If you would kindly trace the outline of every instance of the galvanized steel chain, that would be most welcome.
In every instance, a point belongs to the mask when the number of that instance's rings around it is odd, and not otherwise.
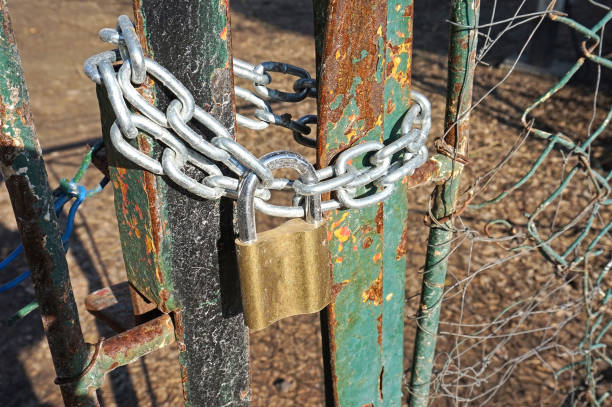
[[[193,96],[185,86],[165,68],[144,55],[132,22],[127,16],[119,16],[117,29],[102,29],[98,35],[104,41],[117,45],[118,49],[94,55],[85,62],[84,70],[88,77],[105,88],[116,119],[110,130],[110,140],[117,151],[132,162],[153,173],[166,176],[189,192],[207,199],[226,197],[237,199],[239,180],[251,173],[255,173],[260,182],[255,194],[255,209],[272,216],[287,217],[305,217],[304,198],[334,192],[333,198],[321,203],[322,211],[343,208],[361,208],[375,204],[390,196],[398,182],[410,175],[428,159],[428,153],[425,142],[431,127],[430,104],[422,94],[412,91],[412,98],[414,102],[402,120],[399,137],[387,145],[373,141],[355,145],[340,153],[333,165],[317,170],[315,178],[290,180],[283,178],[275,178],[271,169],[239,143],[233,140],[229,131],[209,113],[195,104]],[[239,126],[260,131],[272,124],[291,129],[297,142],[315,148],[317,141],[307,136],[311,131],[308,125],[317,123],[316,115],[307,115],[293,121],[290,115],[279,115],[273,112],[268,101],[298,102],[308,97],[316,97],[316,81],[304,69],[284,63],[270,62],[254,65],[238,59],[233,59],[234,75],[253,83],[254,91],[235,86],[235,95],[257,107],[253,118],[236,114],[236,121]],[[165,113],[147,101],[135,88],[146,80],[148,75],[162,84],[176,97],[169,104]],[[140,130],[165,146],[159,161],[141,152],[126,140],[135,138]],[[298,77],[293,86],[294,93],[271,88],[271,71]],[[292,206],[282,206],[269,204],[270,190],[289,190],[295,193]],[[207,175],[200,181],[186,175],[182,170],[188,162]],[[189,122],[202,124],[215,136],[209,141],[189,126]],[[366,166],[359,169],[350,164],[351,160],[370,153]],[[358,188],[373,184],[376,192],[356,197]],[[223,176],[219,163],[228,168],[237,177]],[[113,65],[117,62],[122,62],[117,71]],[[128,104],[134,109],[137,113],[130,111]]]

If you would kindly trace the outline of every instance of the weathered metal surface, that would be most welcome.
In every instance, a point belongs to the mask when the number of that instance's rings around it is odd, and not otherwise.
[[[451,0],[451,10],[450,21],[457,23],[450,25],[447,102],[445,118],[445,135],[438,146],[444,146],[440,151],[452,165],[452,173],[448,180],[434,189],[432,196],[432,216],[439,220],[444,219],[441,227],[436,221],[431,223],[418,319],[418,328],[415,342],[410,389],[410,406],[427,406],[433,364],[440,311],[452,238],[452,219],[456,209],[457,194],[460,183],[463,166],[459,161],[452,162],[454,157],[465,157],[467,150],[470,112],[477,40],[477,30],[462,27],[478,26],[480,0]]]
[[[175,311],[175,326],[180,351],[179,360],[183,377],[185,402],[191,406],[247,405],[250,398],[248,371],[248,335],[242,318],[239,287],[233,240],[233,211],[231,202],[202,200],[186,192],[167,180],[135,168],[113,151],[108,151],[109,161],[126,267],[130,282],[148,299],[158,304],[158,308],[164,312]],[[233,133],[234,123],[234,106],[228,6],[226,1],[185,0],[170,2],[159,0],[134,0],[136,26],[146,55],[153,58],[176,76],[192,93],[197,104],[205,108]],[[164,111],[170,101],[168,91],[147,81],[140,91],[159,108]],[[148,136],[138,135],[137,147],[155,157],[159,156],[159,148]],[[188,176],[199,176],[194,168],[183,169]],[[106,117],[105,133],[107,133],[112,114]],[[200,128],[203,134],[208,135],[208,130]],[[108,112],[103,102],[101,108]]]
[[[78,380],[78,388],[81,393],[88,393],[94,395],[95,390],[102,385],[106,374],[118,367],[126,365],[143,356],[168,345],[175,341],[174,328],[170,315],[165,314],[105,340],[101,340],[94,348],[90,365],[86,367],[84,373]]]
[[[39,143],[36,137],[29,105],[29,98],[24,78],[19,55],[13,34],[6,0],[1,0],[0,5],[0,118],[1,125],[0,138],[0,170],[7,186],[27,260],[57,376],[62,377],[73,377],[81,372],[88,361],[88,350],[83,338],[71,285],[59,227],[53,207],[53,200]],[[62,396],[66,405],[98,406],[96,398],[75,391],[73,382],[61,386]]]
[[[164,232],[163,214],[166,210],[165,202],[158,193],[158,185],[153,175],[134,166],[113,148],[108,140],[110,128],[114,121],[114,114],[107,98],[105,89],[101,86],[96,88],[101,114],[102,131],[105,139],[109,173],[114,192],[114,199],[123,255],[128,279],[135,288],[147,298],[158,305],[159,309],[164,312],[175,310],[178,306],[175,298],[172,280],[169,276],[169,259],[163,249],[171,245],[171,240],[168,234]],[[152,155],[157,154],[156,145],[149,137],[141,133],[135,143],[142,149]],[[142,92],[153,93],[148,88]]]
[[[407,228],[412,227],[406,221],[408,216],[407,183],[398,184],[393,194],[383,204],[383,286],[382,299],[383,307],[382,330],[383,370],[380,379],[381,397],[385,406],[402,406],[403,370],[404,309],[406,274],[406,250]],[[387,30],[385,42],[386,53],[384,79],[385,83],[384,140],[393,140],[400,136],[399,126],[410,103],[412,43],[413,0],[388,0],[387,5]]]
[[[256,241],[247,243],[236,240],[244,313],[247,324],[252,331],[263,329],[276,321],[290,316],[318,312],[330,303],[330,278],[328,270],[329,254],[327,242],[327,230],[325,222],[309,223],[302,219],[291,219],[278,227],[258,234]]]
[[[453,171],[453,165],[452,160],[449,160],[447,156],[441,154],[437,154],[432,157],[420,167],[416,169],[412,176],[407,177],[406,186],[408,189],[424,185],[428,183],[441,183],[447,180]]]
[[[405,272],[405,252],[397,251],[405,237],[406,183],[402,184],[389,200],[371,208],[333,212],[328,219],[332,279],[332,302],[323,318],[327,404],[343,406],[401,405],[403,330],[403,307]],[[319,128],[318,164],[325,167],[338,153],[354,144],[367,140],[383,141],[394,140],[398,135],[400,121],[409,106],[410,94],[410,58],[412,34],[412,2],[407,0],[386,2],[356,3],[343,0],[315,1],[315,22],[317,41]],[[356,167],[362,167],[361,159],[352,163]]]

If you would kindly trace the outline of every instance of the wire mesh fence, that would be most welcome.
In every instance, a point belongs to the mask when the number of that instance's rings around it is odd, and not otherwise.
[[[449,267],[442,299],[437,305],[442,311],[431,392],[439,405],[610,405],[612,389],[612,311],[610,307],[612,258],[610,230],[612,226],[610,187],[612,164],[609,159],[612,115],[608,69],[612,68],[609,45],[605,41],[606,24],[612,19],[611,6],[596,1],[540,2],[539,8],[525,1],[498,2],[494,0],[481,3],[474,99],[471,114],[479,121],[471,126],[474,136],[470,141],[469,162],[453,218]],[[483,118],[499,120],[512,132],[490,131]],[[509,59],[497,61],[497,69],[491,70],[488,63],[496,58],[497,47],[503,47]],[[542,50],[541,41],[549,41],[552,48]],[[511,107],[510,112],[499,110],[500,104]],[[499,135],[516,134],[514,140]],[[414,324],[420,327],[422,312]]]

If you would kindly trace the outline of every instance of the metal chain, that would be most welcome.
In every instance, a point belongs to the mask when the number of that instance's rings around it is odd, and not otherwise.
[[[153,173],[166,176],[189,192],[206,199],[237,198],[240,179],[253,172],[259,178],[259,186],[255,195],[255,208],[268,215],[283,217],[305,217],[304,198],[333,192],[335,197],[320,204],[323,211],[344,208],[363,208],[382,201],[392,194],[396,184],[426,162],[428,153],[425,142],[431,127],[431,108],[428,100],[420,93],[412,91],[413,104],[402,119],[399,137],[387,145],[372,141],[352,146],[340,154],[334,164],[316,171],[316,180],[275,178],[270,169],[244,147],[232,139],[230,132],[210,114],[195,104],[192,94],[174,75],[153,60],[145,57],[132,23],[127,16],[119,16],[117,29],[102,29],[98,35],[104,41],[117,45],[119,49],[94,55],[85,62],[84,71],[93,82],[104,85],[116,117],[110,131],[111,144],[128,160]],[[307,115],[294,121],[289,114],[279,115],[273,112],[267,100],[287,102],[298,102],[308,97],[316,97],[316,81],[304,69],[284,63],[270,62],[254,65],[235,58],[233,62],[234,75],[252,82],[254,91],[235,86],[235,96],[256,106],[254,118],[236,114],[236,121],[239,126],[259,131],[273,124],[291,129],[297,143],[316,148],[316,140],[305,136],[311,133],[308,124],[317,124],[316,115]],[[147,101],[135,88],[146,80],[148,75],[163,84],[176,98],[170,102],[165,113]],[[166,146],[159,161],[141,152],[126,140],[135,138],[140,130]],[[272,79],[269,71],[298,77],[293,86],[294,93],[271,88]],[[294,192],[293,204],[289,206],[274,205],[266,202],[270,197],[270,190],[289,190]],[[182,170],[188,162],[206,174],[200,182],[188,176]],[[198,122],[212,132],[214,136],[209,142],[188,124]],[[358,169],[350,164],[351,160],[369,153],[368,165]],[[357,190],[368,185],[374,186],[377,192],[358,197]],[[223,176],[219,162],[234,173],[237,177]],[[117,71],[113,64],[119,61],[123,62]],[[133,114],[128,105],[138,112]]]

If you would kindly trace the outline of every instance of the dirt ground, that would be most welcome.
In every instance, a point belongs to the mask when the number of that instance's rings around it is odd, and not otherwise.
[[[82,73],[84,59],[106,47],[96,38],[99,28],[115,26],[118,14],[131,14],[131,0],[12,0],[9,5],[31,97],[31,104],[52,187],[75,171],[90,141],[100,137],[99,113],[93,84]],[[443,307],[441,332],[453,331],[452,322],[476,324],[488,321],[514,301],[543,294],[542,304],[558,311],[545,320],[537,315],[522,322],[522,331],[562,323],[573,311],[579,312],[554,338],[560,346],[532,355],[527,350],[537,348],[546,337],[538,332],[504,341],[491,359],[491,375],[481,375],[473,393],[491,388],[496,382],[503,383],[489,401],[457,402],[462,405],[560,405],[579,378],[565,375],[554,381],[550,372],[565,365],[568,359],[561,347],[573,347],[580,340],[581,310],[560,306],[574,303],[581,291],[556,275],[556,269],[536,251],[482,271],[469,284],[452,291]],[[323,381],[319,319],[316,315],[291,318],[251,336],[252,406],[323,406]],[[314,50],[311,2],[307,0],[231,0],[233,55],[252,62],[275,60],[302,66],[314,74]],[[75,233],[68,258],[72,282],[86,340],[95,344],[99,336],[108,336],[112,333],[85,310],[83,300],[89,292],[126,280],[111,192],[109,188],[84,204],[77,218]],[[14,326],[0,331],[0,406],[62,406],[47,345],[37,311]],[[472,113],[470,160],[464,185],[469,185],[501,159],[521,133],[520,116],[523,110],[556,81],[552,78],[516,72]],[[111,373],[99,393],[103,406],[180,406],[182,394],[176,347],[169,347]],[[433,137],[442,133],[446,84],[447,6],[415,2],[413,84],[433,102]],[[524,229],[525,215],[556,188],[567,163],[562,154],[554,154],[541,169],[539,176],[517,191],[505,205],[480,211],[467,210],[462,218],[466,230],[481,232],[487,221],[501,217]],[[409,374],[427,232],[424,221],[431,185],[410,191],[410,225],[406,296],[405,368]],[[562,132],[582,140],[593,112],[593,69],[588,66],[585,83],[572,83],[536,114],[540,127]],[[449,286],[506,252],[497,245],[482,242],[465,232],[450,265]],[[520,178],[543,149],[543,144],[530,138],[482,195],[489,199]],[[294,149],[313,159],[314,152],[296,145],[287,131],[271,129],[258,133],[240,130],[238,138],[257,155],[280,149]],[[476,101],[504,77],[508,67],[496,64],[519,50],[508,43],[488,56],[493,65],[479,67],[474,93]],[[4,258],[18,243],[19,238],[5,188],[0,188],[0,258]],[[5,318],[34,299],[30,281],[0,297],[1,318]],[[440,336],[436,373],[448,372],[444,357],[459,348],[456,334]],[[609,169],[610,132],[608,128],[593,148],[593,154],[604,168]],[[490,341],[464,353],[463,368],[479,362],[500,341]],[[589,198],[578,189],[557,211],[560,223]],[[577,58],[568,31],[562,31],[559,41],[566,41],[556,57],[570,61]],[[604,89],[597,101],[596,124],[610,107],[610,94]],[[313,100],[286,109],[295,116],[316,112]],[[4,282],[27,268],[22,260],[1,273]],[[438,397],[433,405],[455,405],[440,386],[433,386]],[[84,180],[92,186],[100,175],[91,170]],[[611,240],[605,237],[602,244],[609,259]],[[594,11],[585,6],[585,19],[595,18]],[[551,281],[557,285],[553,296],[548,295]],[[525,354],[521,364],[506,364]],[[470,382],[471,375],[463,375],[459,382]],[[510,377],[499,377],[511,366]],[[519,1],[506,2],[509,11]],[[491,4],[483,1],[484,13]],[[609,85],[609,75],[601,80]]]

